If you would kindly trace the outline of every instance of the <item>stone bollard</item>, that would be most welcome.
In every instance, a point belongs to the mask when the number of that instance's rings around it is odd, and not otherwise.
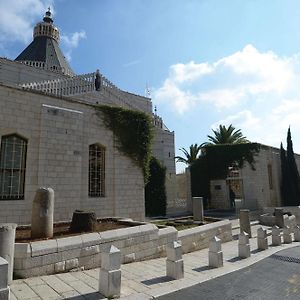
[[[176,241],[173,242],[167,245],[166,250],[167,254],[166,267],[166,275],[174,279],[180,279],[184,277],[184,265],[182,257],[182,247],[180,242]]]
[[[291,230],[289,226],[284,226],[283,231],[283,242],[286,244],[292,243],[292,235]]]
[[[193,208],[193,217],[194,221],[199,221],[203,222],[204,220],[203,200],[203,197],[194,197],[192,198]]]
[[[0,224],[0,256],[5,259],[8,263],[8,284],[12,283],[13,275],[14,256],[15,240],[15,235],[17,224],[11,223],[3,223],[5,224]]]
[[[249,209],[241,209],[240,212],[240,233],[244,232],[248,233],[248,234],[250,238],[252,237],[251,233],[250,216],[249,217],[250,212]]]
[[[109,249],[101,253],[101,263],[99,283],[99,292],[103,295],[108,298],[113,298],[120,297],[121,287],[121,254],[119,249],[112,245],[111,245]]]
[[[284,226],[284,219],[283,215],[284,210],[281,208],[275,208],[275,213],[274,211],[275,219],[275,225],[279,227],[279,228],[283,228]]]
[[[33,201],[32,210],[31,233],[31,238],[53,238],[53,224],[54,202],[54,191],[52,188],[48,188],[42,187],[37,190]]]
[[[242,258],[246,258],[250,257],[250,252],[249,235],[247,233],[243,232],[239,235],[238,249],[239,257]]]
[[[0,258],[0,299],[3,300],[7,300],[9,299],[9,295],[8,278],[8,271],[9,273],[8,263],[6,260],[1,257]]]
[[[268,245],[267,234],[266,230],[261,227],[259,229],[258,227],[257,234],[257,241],[258,249],[260,250],[264,250],[268,249]]]
[[[282,243],[281,239],[281,235],[280,228],[276,225],[272,227],[272,245],[275,246],[280,246]]]
[[[294,241],[296,242],[300,242],[300,228],[298,225],[293,228],[294,236]]]
[[[211,267],[218,268],[223,266],[223,255],[221,247],[221,240],[215,236],[215,237],[212,238],[209,243],[209,266]]]

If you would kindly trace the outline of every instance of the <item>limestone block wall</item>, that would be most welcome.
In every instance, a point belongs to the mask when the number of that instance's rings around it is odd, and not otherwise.
[[[69,77],[58,73],[56,73],[38,68],[30,66],[4,58],[0,58],[0,83],[15,84],[27,83],[32,82],[39,82],[45,80],[51,80],[59,78],[67,78]]]
[[[31,219],[31,207],[34,194],[37,188],[44,185],[52,187],[55,192],[55,211],[54,215],[55,221],[71,219],[73,209],[85,209],[94,210],[98,217],[107,216],[114,216],[129,217],[139,220],[144,220],[144,182],[142,172],[130,159],[118,152],[114,145],[115,141],[112,132],[105,128],[101,119],[96,114],[93,106],[67,98],[58,98],[37,92],[31,92],[16,88],[0,85],[0,136],[16,133],[27,139],[28,143],[26,166],[25,191],[25,200],[15,200],[1,201],[0,222],[14,222],[18,224],[29,224]],[[98,143],[105,147],[105,197],[88,197],[88,168],[89,144]]]
[[[226,180],[211,180],[210,182],[210,186],[211,198],[210,205],[212,208],[225,209],[229,209],[231,206],[229,199],[229,193],[228,186],[226,182]]]
[[[101,252],[113,245],[121,250],[121,255],[122,263],[126,263],[166,256],[166,245],[179,239],[182,243],[183,254],[208,247],[208,243],[212,237],[217,236],[224,242],[232,240],[232,232],[230,220],[225,220],[177,232],[174,227],[169,227],[159,228],[153,224],[138,223],[134,222],[136,226],[103,232],[88,233],[70,237],[26,243],[16,243],[15,248],[14,271],[17,276],[25,278],[35,276],[58,273],[68,271],[82,267],[86,269],[98,267],[101,263]]]
[[[101,252],[113,245],[121,250],[121,255],[122,263],[126,263],[164,256],[166,245],[177,239],[178,234],[176,228],[170,227],[159,229],[153,224],[137,223],[132,227],[102,232],[88,233],[70,237],[26,243],[16,243],[15,250],[14,271],[17,276],[24,278],[67,271],[81,267],[85,269],[95,268],[101,266]]]
[[[166,183],[167,205],[167,213],[171,213],[176,212],[176,206],[175,202],[176,198],[176,177],[175,162],[174,133],[163,129],[155,127],[155,133],[152,151],[154,156],[162,162],[167,168],[166,173]]]

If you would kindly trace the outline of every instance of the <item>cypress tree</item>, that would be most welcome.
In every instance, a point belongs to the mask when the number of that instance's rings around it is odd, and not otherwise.
[[[289,185],[288,176],[287,165],[286,152],[284,148],[283,149],[283,145],[281,142],[280,149],[281,168],[281,192],[282,204],[286,206],[290,205],[289,204],[290,195],[289,194]]]
[[[299,205],[300,199],[300,181],[299,174],[297,166],[294,155],[292,139],[291,138],[291,134],[290,127],[289,127],[287,135],[287,150],[286,157],[287,175],[285,180],[289,181],[288,182],[288,184],[289,192],[288,190],[289,198],[287,201],[288,205],[297,206]]]

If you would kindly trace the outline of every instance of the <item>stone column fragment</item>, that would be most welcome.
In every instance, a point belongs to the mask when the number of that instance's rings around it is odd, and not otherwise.
[[[119,249],[112,245],[109,249],[101,253],[101,265],[99,279],[99,292],[103,295],[108,298],[113,298],[120,297],[121,289],[121,254]]]
[[[252,237],[251,232],[250,217],[250,213],[249,209],[241,209],[240,212],[240,233],[245,232],[249,235],[249,239],[250,238]]]
[[[272,245],[275,246],[280,246],[282,243],[281,239],[281,235],[280,228],[276,225],[272,227]]]
[[[194,221],[199,221],[203,222],[204,220],[203,200],[203,197],[194,197],[192,198],[193,208],[193,217]]]
[[[242,258],[246,258],[250,257],[250,252],[249,235],[247,233],[243,232],[239,235],[238,249],[239,257]]]
[[[258,227],[257,234],[257,241],[258,249],[260,250],[264,250],[268,249],[268,245],[267,234],[266,230],[261,227],[259,229]]]
[[[6,260],[1,257],[0,258],[0,299],[3,300],[9,300],[9,295],[8,278],[8,271],[9,273],[8,263]]]
[[[166,275],[174,279],[180,279],[184,277],[184,265],[182,257],[182,247],[180,242],[176,241],[173,242],[167,245],[166,250],[167,254],[166,267]]]
[[[13,275],[14,256],[15,240],[15,235],[17,224],[11,223],[3,223],[5,224],[0,224],[0,257],[4,258],[8,263],[8,284],[12,283]]]
[[[223,253],[221,247],[221,240],[215,236],[215,237],[212,238],[209,243],[209,266],[211,267],[218,268],[223,266]]]
[[[281,208],[275,208],[275,213],[274,211],[275,219],[275,225],[279,227],[279,228],[283,228],[284,226],[284,219],[283,215],[284,210]]]
[[[296,242],[300,242],[300,228],[298,225],[293,228],[294,234],[294,241]]]
[[[292,243],[292,235],[291,230],[289,226],[284,226],[283,231],[283,242],[286,244]]]
[[[42,187],[37,190],[33,201],[32,210],[31,233],[32,238],[53,238],[53,225],[54,203],[54,191],[52,188],[48,188]]]

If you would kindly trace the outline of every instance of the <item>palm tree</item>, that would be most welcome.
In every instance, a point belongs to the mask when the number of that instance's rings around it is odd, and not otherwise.
[[[186,164],[189,166],[198,158],[201,152],[201,150],[204,144],[199,145],[196,143],[197,144],[193,144],[189,147],[189,151],[184,148],[181,148],[178,150],[182,151],[185,157],[180,156],[176,156],[175,158],[177,161],[175,162],[181,162]]]
[[[243,134],[242,135],[241,129],[237,129],[231,124],[227,127],[224,125],[219,125],[219,128],[215,130],[212,129],[214,136],[209,135],[207,136],[209,141],[209,142],[205,143],[205,145],[209,145],[228,144],[236,144],[247,143],[249,142]]]

